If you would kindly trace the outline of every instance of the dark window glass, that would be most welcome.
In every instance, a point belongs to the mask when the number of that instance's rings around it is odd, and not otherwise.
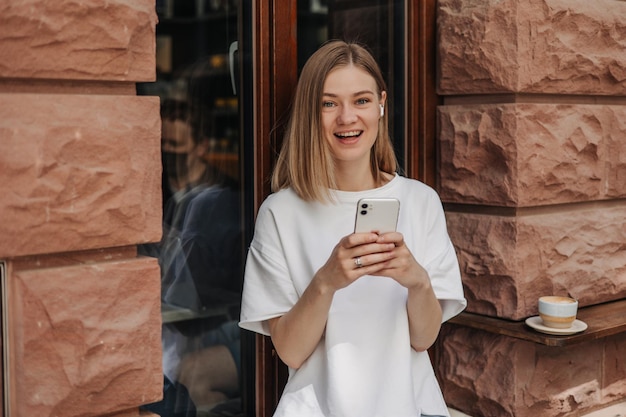
[[[241,347],[238,320],[246,242],[244,199],[241,177],[242,148],[238,91],[238,10],[236,1],[222,0],[157,0],[157,82],[138,85],[138,93],[159,96],[161,101],[163,181],[163,237],[160,242],[140,247],[141,254],[157,257],[161,267],[164,400],[144,407],[162,416],[185,416],[242,415]]]

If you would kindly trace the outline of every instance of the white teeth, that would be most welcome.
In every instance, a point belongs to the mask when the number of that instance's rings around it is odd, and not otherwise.
[[[350,137],[357,136],[361,134],[361,131],[349,131],[351,132],[346,132],[336,133],[335,135],[339,137]]]

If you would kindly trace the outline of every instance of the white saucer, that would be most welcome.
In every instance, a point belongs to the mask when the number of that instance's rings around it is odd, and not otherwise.
[[[540,332],[553,335],[569,335],[581,332],[587,329],[587,324],[580,320],[576,319],[570,328],[558,329],[560,328],[553,328],[545,326],[540,316],[534,316],[526,319],[525,323],[532,328]]]

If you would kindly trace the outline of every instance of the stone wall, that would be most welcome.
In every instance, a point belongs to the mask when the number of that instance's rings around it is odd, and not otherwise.
[[[584,307],[626,298],[626,81],[626,1],[612,0],[442,0],[438,1],[438,91],[444,100],[437,113],[440,143],[440,192],[446,206],[451,237],[457,248],[470,312],[510,320],[521,320],[537,314],[537,297],[548,294],[571,295]],[[604,362],[599,352],[611,351],[611,346],[626,349],[624,336],[594,342],[594,346],[539,349],[519,340],[449,325],[442,334],[443,359],[439,370],[445,384],[446,399],[456,408],[476,416],[571,416],[622,399],[626,394],[626,374],[612,380],[611,388],[604,385],[615,363],[623,365],[614,354]],[[546,390],[533,391],[536,386],[545,386],[546,367],[598,381],[595,388],[582,384],[585,395],[569,395],[577,378],[559,378]],[[577,349],[598,353],[596,359],[604,364],[588,370]],[[463,338],[477,349],[453,351],[444,345]],[[481,386],[467,387],[458,374],[480,374]]]
[[[0,4],[0,230],[0,260],[4,262],[3,321],[7,335],[8,361],[3,364],[8,383],[3,389],[9,398],[4,408],[12,417],[53,416],[140,416],[138,406],[162,398],[160,327],[160,273],[155,259],[138,257],[136,245],[161,239],[161,187],[159,98],[136,96],[135,82],[155,80],[155,37],[156,15],[153,0],[124,1],[120,0],[9,0]]]
[[[615,335],[604,339],[562,347],[552,347],[455,325],[447,325],[440,336],[447,342],[441,345],[443,358],[438,369],[445,370],[446,379],[443,384],[446,400],[453,406],[474,417],[498,416],[533,417],[580,416],[605,405],[624,400],[625,390],[626,361],[623,354],[626,343],[626,334]],[[604,414],[608,417],[618,417],[622,415]]]

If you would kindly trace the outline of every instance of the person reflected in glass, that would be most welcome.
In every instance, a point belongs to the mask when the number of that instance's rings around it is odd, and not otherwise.
[[[245,268],[240,324],[242,328],[270,336],[278,355],[289,368],[289,378],[274,415],[278,417],[356,417],[449,415],[427,351],[437,338],[442,323],[462,311],[466,306],[456,254],[448,235],[441,202],[436,192],[421,182],[400,175],[388,131],[388,99],[382,74],[372,55],[361,45],[330,40],[311,56],[303,68],[294,97],[291,116],[272,178],[272,193],[259,209]],[[375,232],[353,233],[358,199],[365,197],[392,197],[401,201],[397,231],[381,234]]]
[[[191,312],[186,320],[165,321],[162,329],[164,385],[164,400],[144,408],[163,417],[194,417],[201,411],[208,411],[229,400],[238,401],[240,364],[240,331],[237,325],[243,272],[241,212],[239,182],[230,165],[238,162],[224,158],[226,150],[214,149],[214,139],[206,136],[202,120],[207,111],[197,100],[200,89],[188,100],[165,100],[162,110],[162,139],[164,186],[163,239],[150,254],[159,258],[162,276],[162,301],[164,308],[170,312]],[[210,152],[220,154],[209,161]],[[231,408],[238,409],[241,405],[235,404]]]

